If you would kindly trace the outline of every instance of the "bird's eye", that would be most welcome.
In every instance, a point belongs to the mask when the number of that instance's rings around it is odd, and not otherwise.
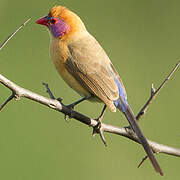
[[[50,24],[54,24],[58,21],[55,19],[51,19],[50,22]]]

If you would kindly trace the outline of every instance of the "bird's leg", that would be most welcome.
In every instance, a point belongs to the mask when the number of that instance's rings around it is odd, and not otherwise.
[[[97,125],[93,128],[93,135],[95,135],[97,133],[100,135],[101,139],[106,147],[107,145],[105,138],[103,134],[102,124],[102,120],[106,109],[106,105],[104,105],[103,109],[100,115],[96,120],[98,121]]]
[[[101,112],[101,113],[97,119],[95,119],[101,123],[105,112],[107,106],[105,104]]]
[[[74,103],[67,105],[68,108],[74,109],[74,107],[85,100],[86,100],[90,97],[84,97],[79,100],[74,102]]]
[[[74,103],[67,105],[65,106],[71,110],[72,113],[72,111],[76,105],[77,105],[85,100],[89,99],[91,97],[84,97],[79,100],[74,102]],[[68,117],[71,118],[71,115],[67,115],[69,116],[65,115],[65,119],[67,122]]]
[[[49,95],[51,99],[55,99],[62,103],[62,98],[58,98],[56,99],[50,89],[48,85],[48,84],[43,82],[44,87],[45,85],[46,90]],[[69,108],[74,109],[74,105],[75,106],[85,100],[89,99],[91,97],[84,97],[79,100],[69,105],[66,106]]]

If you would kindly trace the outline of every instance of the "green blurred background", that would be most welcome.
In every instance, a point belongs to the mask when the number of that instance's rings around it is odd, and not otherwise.
[[[180,0],[151,0],[147,1],[141,0],[115,0],[107,1],[99,0],[83,1],[79,0],[61,1],[34,0],[30,1],[16,0],[0,0],[1,29],[0,34],[0,42],[4,41],[6,37],[28,18],[33,18],[0,52],[0,73],[21,86],[36,92],[47,97],[42,82],[47,82],[57,97],[63,97],[64,103],[68,104],[78,99],[78,95],[63,82],[56,71],[49,57],[49,36],[46,28],[35,24],[34,21],[47,14],[50,8],[56,4],[64,5],[77,13],[85,23],[88,29],[98,40],[104,48],[121,76],[127,89],[129,102],[136,114],[150,95],[150,89],[152,82],[157,89],[158,86],[180,58]],[[76,121],[72,120],[66,123],[63,115],[27,99],[22,99],[18,101],[12,101],[0,114],[0,179],[5,180],[57,180],[61,179],[88,180],[97,179],[106,180],[113,179],[142,180],[161,179],[159,175],[155,173],[149,161],[145,162],[141,168],[137,170],[137,166],[145,154],[142,147],[123,137],[105,134],[109,147],[104,147],[98,136],[91,137],[92,129]],[[180,71],[179,69],[157,97],[140,123],[146,136],[155,141],[176,147],[180,147],[180,92]],[[165,174],[163,180],[180,180],[180,159],[176,157],[160,154],[156,156]],[[97,117],[103,105],[84,102],[75,109],[92,117]],[[121,112],[113,113],[107,110],[104,122],[121,126],[128,124]],[[10,95],[10,91],[0,84],[0,104]]]

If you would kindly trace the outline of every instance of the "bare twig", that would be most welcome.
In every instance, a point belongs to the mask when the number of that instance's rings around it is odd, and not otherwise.
[[[51,99],[56,99],[53,94],[49,88],[48,84],[43,82],[44,87],[45,85],[46,91],[49,95]]]
[[[180,61],[179,61],[172,70],[161,84],[157,90],[154,89],[153,84],[152,85],[151,91],[151,95],[147,102],[146,103],[137,115],[136,118],[138,120],[144,115],[147,110],[147,109],[154,98],[155,98],[162,88],[171,77],[177,69],[179,67],[180,63]]]
[[[26,23],[27,23],[32,19],[30,18],[28,19],[19,27],[11,34],[10,34],[6,40],[0,45],[0,51],[12,37],[22,28],[24,28],[22,27],[26,25]]]
[[[82,114],[71,109],[70,109],[55,99],[50,99],[37,94],[21,87],[12,82],[2,75],[0,73],[0,83],[7,87],[8,88],[13,92],[14,92],[16,97],[22,98],[23,97],[34,101],[42,104],[49,107],[50,108],[63,113],[63,114],[68,115],[82,123],[92,127],[96,126],[98,122],[97,121]],[[138,138],[137,137],[132,131],[128,132],[125,128],[117,127],[103,123],[101,124],[103,131],[114,134],[120,135],[130,139],[138,143],[140,143]],[[148,140],[148,142],[152,149],[154,153],[162,153],[180,157],[180,149],[171,147],[164,145]]]

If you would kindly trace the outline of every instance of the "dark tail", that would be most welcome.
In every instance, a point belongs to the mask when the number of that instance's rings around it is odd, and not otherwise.
[[[123,112],[125,115],[129,123],[139,139],[144,149],[147,154],[147,155],[149,158],[156,172],[161,173],[159,174],[163,176],[163,173],[155,157],[151,148],[148,143],[146,138],[143,134],[137,122],[132,110],[131,109],[129,105],[123,105],[126,106],[125,110]],[[122,103],[120,107],[120,104],[117,108],[121,110],[122,112]]]

